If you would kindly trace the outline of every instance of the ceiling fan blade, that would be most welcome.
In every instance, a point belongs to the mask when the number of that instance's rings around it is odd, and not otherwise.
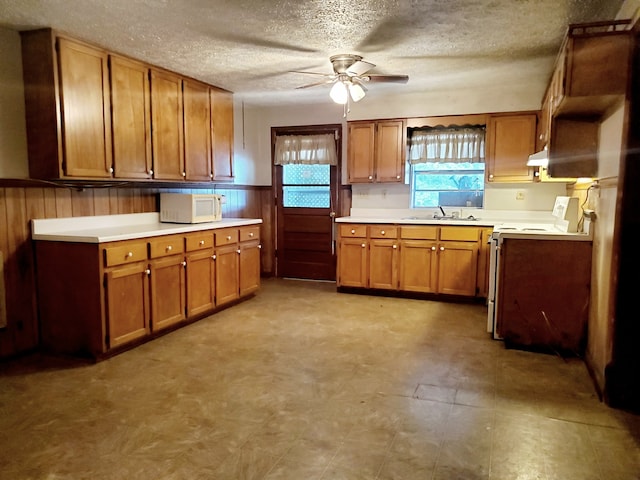
[[[407,83],[409,79],[408,75],[377,75],[368,75],[363,77],[363,79],[367,79],[366,81],[370,82],[401,83]]]
[[[371,69],[375,67],[375,65],[369,62],[359,60],[354,63],[346,69],[346,73],[350,75],[354,75],[358,76],[362,75]]]
[[[315,75],[327,77],[334,77],[334,75],[330,74],[321,73],[317,72],[301,71],[297,71],[293,70],[295,71],[289,71],[289,73],[297,73]]]
[[[296,89],[303,89],[326,84],[334,83],[335,79],[328,79],[323,81],[322,81],[304,85],[296,87]]]

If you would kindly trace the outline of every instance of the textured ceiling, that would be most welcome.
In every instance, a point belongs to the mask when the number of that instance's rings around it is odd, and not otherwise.
[[[290,71],[297,70],[332,73],[329,56],[340,53],[356,53],[377,66],[368,73],[410,75],[408,84],[377,84],[369,86],[369,96],[462,88],[518,82],[547,82],[556,55],[568,24],[613,19],[624,0],[306,0],[0,0],[0,27],[16,30],[51,27],[92,43],[230,90],[248,102],[258,104],[299,103],[327,100],[329,86],[301,89],[295,87],[318,81],[318,77]]]

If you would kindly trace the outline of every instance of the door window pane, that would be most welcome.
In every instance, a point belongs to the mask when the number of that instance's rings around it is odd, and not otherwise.
[[[330,208],[330,165],[304,165],[294,164],[294,165],[283,165],[283,207],[316,208]]]

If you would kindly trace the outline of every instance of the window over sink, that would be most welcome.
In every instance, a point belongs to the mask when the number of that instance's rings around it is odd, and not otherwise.
[[[411,208],[447,206],[464,207],[482,207],[484,196],[485,156],[485,126],[453,126],[445,127],[439,126],[414,129],[409,129],[409,153],[411,196]]]

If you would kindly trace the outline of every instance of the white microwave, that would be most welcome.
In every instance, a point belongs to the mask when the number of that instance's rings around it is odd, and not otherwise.
[[[222,195],[216,194],[193,194],[171,193],[160,193],[160,221],[167,223],[184,223],[186,224],[218,221],[222,219]]]

